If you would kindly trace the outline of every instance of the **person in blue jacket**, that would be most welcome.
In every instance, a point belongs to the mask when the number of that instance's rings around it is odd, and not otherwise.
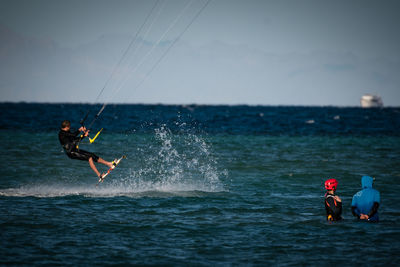
[[[362,220],[370,221],[375,222],[379,221],[378,209],[380,204],[380,194],[377,190],[372,188],[373,178],[369,176],[363,176],[361,180],[362,187],[363,189],[355,194],[353,197],[351,206],[352,214]]]

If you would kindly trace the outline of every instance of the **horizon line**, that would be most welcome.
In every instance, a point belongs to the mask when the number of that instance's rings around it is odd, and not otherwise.
[[[117,102],[106,103],[107,105],[141,105],[158,106],[156,105],[163,106],[238,106],[261,107],[324,107],[347,108],[364,108],[359,105],[319,105],[311,104],[307,105],[299,104],[260,104],[238,103],[231,104],[225,103],[166,103],[156,102],[152,103],[136,102],[129,103]],[[88,102],[60,102],[56,101],[52,102],[28,101],[0,101],[0,104],[52,104],[56,105],[69,104],[92,105],[101,105],[105,104],[105,103],[99,102],[94,103]],[[400,106],[394,106],[372,107],[373,108],[399,108]]]

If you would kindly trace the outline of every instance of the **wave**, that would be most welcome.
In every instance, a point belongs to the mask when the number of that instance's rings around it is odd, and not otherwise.
[[[11,197],[36,197],[41,198],[64,197],[72,196],[95,197],[118,197],[122,196],[129,197],[171,197],[175,196],[182,197],[201,197],[216,193],[226,192],[225,190],[219,191],[213,191],[208,188],[199,188],[194,185],[160,185],[155,184],[143,185],[141,188],[127,187],[123,184],[104,184],[97,186],[94,184],[91,186],[73,186],[65,184],[66,185],[35,185],[23,186],[16,188],[0,189],[0,196]]]

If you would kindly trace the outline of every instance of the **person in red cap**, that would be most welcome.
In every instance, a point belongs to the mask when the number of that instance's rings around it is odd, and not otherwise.
[[[340,197],[335,194],[338,184],[337,180],[335,179],[329,179],[325,181],[325,188],[327,191],[325,195],[325,205],[327,220],[330,221],[337,221],[342,219],[341,215],[342,213],[342,202],[340,198]]]

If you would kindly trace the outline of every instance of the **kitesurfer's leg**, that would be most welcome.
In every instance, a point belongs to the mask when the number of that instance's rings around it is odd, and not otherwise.
[[[110,162],[106,161],[101,158],[98,158],[97,162],[105,165],[111,168],[113,166],[112,162]]]
[[[92,169],[96,174],[99,178],[100,177],[100,173],[97,169],[95,165],[92,157],[91,156],[88,160],[89,164]]]

